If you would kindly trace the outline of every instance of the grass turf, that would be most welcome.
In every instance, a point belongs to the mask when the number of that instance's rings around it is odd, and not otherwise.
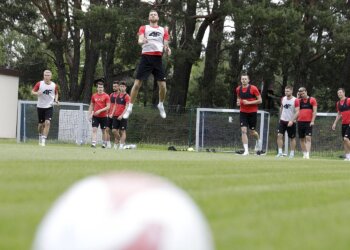
[[[49,145],[44,148],[31,144],[20,144],[0,141],[0,249],[30,249],[37,225],[54,200],[73,183],[82,178],[87,176],[115,170],[133,170],[153,173],[167,178],[189,193],[200,207],[207,218],[211,227],[215,241],[216,249],[220,250],[245,249],[316,249],[347,249],[350,244],[350,163],[337,159],[317,158],[309,160],[299,159],[276,159],[272,156],[252,156],[246,157],[224,153],[177,152],[145,148],[121,151],[94,149],[72,145]]]

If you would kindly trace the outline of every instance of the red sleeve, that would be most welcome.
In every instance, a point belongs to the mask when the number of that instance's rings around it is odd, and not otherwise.
[[[37,82],[33,88],[33,91],[38,91],[40,87],[40,82]]]
[[[239,90],[240,86],[239,85],[236,89],[236,94],[238,97],[239,93]]]
[[[164,28],[164,35],[163,39],[166,41],[169,41],[169,36],[168,29],[166,28]]]
[[[337,102],[335,103],[337,104],[335,104],[337,112],[339,112],[338,105],[339,101]]]
[[[145,30],[146,26],[142,26],[139,28],[138,35],[141,35],[145,33]]]
[[[260,96],[260,93],[256,86],[252,85],[250,86],[252,86],[251,89],[251,94],[255,95],[256,97]]]
[[[317,107],[317,103],[315,98],[312,97],[310,101],[310,104],[313,106]]]
[[[350,98],[348,98],[347,101],[347,105],[350,106]]]
[[[296,98],[295,101],[294,105],[296,106],[294,107],[299,107],[300,106],[300,102],[298,98]]]

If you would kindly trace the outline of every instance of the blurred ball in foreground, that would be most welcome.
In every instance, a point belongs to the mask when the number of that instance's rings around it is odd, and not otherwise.
[[[211,234],[207,222],[198,208],[187,194],[169,182],[162,178],[146,174],[129,172],[127,173],[112,173],[104,175],[90,177],[78,182],[74,185],[57,200],[39,226],[33,246],[33,250],[158,250],[214,250]]]

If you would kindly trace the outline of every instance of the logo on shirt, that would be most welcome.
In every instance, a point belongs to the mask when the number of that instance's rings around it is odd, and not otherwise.
[[[44,93],[42,94],[49,95],[50,95],[52,91],[53,90],[46,90],[42,92]]]
[[[283,106],[285,109],[289,109],[292,105],[290,104],[286,104]]]
[[[160,32],[154,31],[150,33],[149,36],[154,37],[158,37],[162,35]]]

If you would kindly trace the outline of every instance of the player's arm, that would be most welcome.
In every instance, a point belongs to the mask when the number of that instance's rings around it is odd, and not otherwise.
[[[32,95],[37,95],[38,96],[42,94],[43,93],[39,90],[40,86],[40,82],[39,82],[37,83],[36,83],[31,92]]]
[[[295,122],[297,119],[299,115],[300,109],[300,107],[295,107],[295,113],[293,118],[293,122]]]
[[[145,26],[141,26],[138,33],[138,44],[142,46],[144,44],[148,42],[147,38],[145,36]]]
[[[169,46],[169,36],[168,29],[166,26],[164,29],[164,50],[167,54],[169,57],[171,54],[171,50]]]
[[[93,113],[94,108],[94,104],[95,103],[91,102],[89,108],[89,110],[88,110],[90,121],[92,119],[94,112]]]
[[[317,112],[317,105],[314,105],[313,108],[312,119],[310,123],[310,126],[313,126],[316,118]]]
[[[59,103],[58,99],[59,97],[58,91],[59,92],[56,84],[55,91],[55,99],[54,100],[56,104],[60,104]]]
[[[335,130],[337,124],[341,117],[341,114],[342,113],[338,112],[334,122],[332,126],[332,130]]]
[[[246,105],[250,105],[261,104],[262,102],[262,100],[261,95],[257,95],[259,96],[256,96],[256,100],[249,101],[247,100],[243,100],[243,103]]]

